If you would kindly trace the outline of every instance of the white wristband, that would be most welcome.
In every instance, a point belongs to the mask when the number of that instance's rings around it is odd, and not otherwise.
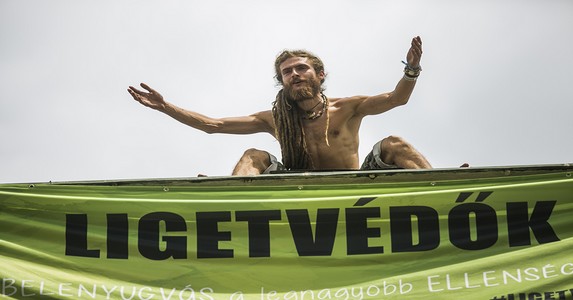
[[[416,76],[417,77],[412,77],[408,76],[405,74],[404,73],[403,78],[404,80],[409,81],[416,81],[418,77]]]

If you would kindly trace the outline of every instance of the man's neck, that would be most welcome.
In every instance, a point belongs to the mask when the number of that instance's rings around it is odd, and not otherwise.
[[[319,105],[321,104],[323,100],[320,94],[319,94],[315,96],[315,97],[297,101],[297,105],[301,110],[306,112],[309,111],[315,110],[318,108],[323,108]]]

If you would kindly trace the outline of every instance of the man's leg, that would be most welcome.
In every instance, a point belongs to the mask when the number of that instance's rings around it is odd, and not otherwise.
[[[408,169],[430,169],[432,168],[430,164],[423,155],[419,152],[410,144],[400,137],[390,136],[380,141],[380,157],[386,164],[399,166],[399,168]]]
[[[246,176],[251,175],[258,175],[262,173],[271,165],[269,153],[268,152],[252,148],[247,150],[246,150],[235,167],[233,171],[232,175]]]

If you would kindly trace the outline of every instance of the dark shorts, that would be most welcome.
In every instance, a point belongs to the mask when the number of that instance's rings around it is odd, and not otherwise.
[[[268,152],[271,165],[262,173],[265,174],[270,174],[271,172],[278,171],[285,171],[286,169],[282,163],[278,161],[278,159],[273,155],[269,153]]]
[[[374,145],[372,150],[366,157],[360,169],[361,170],[380,170],[395,169],[399,169],[399,167],[395,165],[391,165],[384,162],[380,156],[380,145],[381,141],[380,141]]]
[[[395,165],[391,165],[384,162],[380,156],[380,141],[374,145],[372,150],[366,157],[360,169],[361,170],[378,170],[399,169],[399,167]],[[285,171],[286,169],[282,163],[273,155],[269,153],[269,157],[271,164],[262,174],[269,174],[276,171]]]

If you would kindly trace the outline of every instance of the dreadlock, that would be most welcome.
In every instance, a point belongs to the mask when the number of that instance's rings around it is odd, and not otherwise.
[[[273,103],[272,113],[275,126],[275,135],[279,142],[282,154],[282,160],[285,167],[290,170],[295,170],[314,169],[312,159],[309,154],[306,142],[301,112],[289,98],[282,88],[277,94],[275,101]],[[303,57],[308,58],[317,73],[324,71],[324,66],[321,60],[316,56],[309,52],[302,50],[293,50],[295,51],[284,50],[277,58],[275,62],[276,79],[282,86],[282,75],[280,69],[280,65],[289,58],[294,57]],[[326,142],[328,146],[328,127],[329,123],[328,102],[328,98],[323,96],[327,108],[325,113],[327,120],[325,136]],[[325,81],[322,79],[321,84]]]
[[[275,126],[275,135],[279,142],[281,149],[283,163],[286,168],[290,170],[297,170],[314,169],[314,165],[307,148],[303,123],[300,110],[293,106],[284,92],[281,89],[277,94],[276,99],[273,103],[272,113]],[[328,137],[329,119],[328,107],[329,103],[328,98],[324,96],[326,120],[325,139],[327,145],[329,145]]]
[[[272,113],[275,125],[275,134],[279,142],[281,149],[283,163],[287,169],[306,169],[310,168],[310,163],[311,159],[307,150],[301,116],[298,109],[290,104],[282,89],[277,94],[276,99],[273,103]]]

